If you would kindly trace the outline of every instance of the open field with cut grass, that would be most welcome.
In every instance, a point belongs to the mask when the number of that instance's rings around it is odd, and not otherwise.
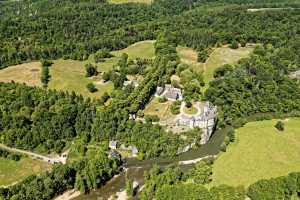
[[[146,107],[144,113],[147,115],[156,115],[162,120],[167,120],[173,117],[174,117],[171,112],[170,109],[172,102],[169,101],[162,103],[159,102],[159,98],[155,97],[154,97]]]
[[[152,0],[110,0],[107,2],[111,3],[116,4],[133,3],[141,3],[150,4],[154,1]]]
[[[112,54],[117,57],[120,57],[123,53],[127,53],[130,59],[142,58],[149,59],[153,58],[155,56],[155,52],[154,45],[155,41],[153,40],[148,40],[144,41],[138,42],[124,49],[117,51],[112,51]]]
[[[178,46],[177,51],[182,63],[184,63],[188,64],[196,71],[202,71],[204,76],[204,80],[206,84],[207,83],[212,80],[214,71],[219,67],[220,67],[225,64],[233,64],[237,63],[240,59],[248,57],[253,50],[254,50],[254,46],[250,46],[248,47],[241,47],[237,49],[231,49],[228,47],[223,47],[217,48],[213,51],[208,59],[205,63],[201,63],[197,62],[197,52],[194,50],[190,48],[184,47],[179,47]]]
[[[252,52],[255,48],[252,46],[250,47],[241,47],[237,49],[232,49],[228,47],[223,47],[215,49],[210,56],[206,62],[203,66],[204,75],[204,79],[205,83],[207,83],[213,79],[213,74],[215,70],[225,64],[233,64],[237,63],[240,59],[248,57]]]
[[[300,118],[292,118],[284,120],[285,128],[283,132],[278,131],[274,126],[278,120],[271,120],[248,123],[243,127],[236,130],[236,141],[227,148],[227,152],[221,154],[220,156],[215,162],[213,166],[213,181],[211,185],[215,185],[226,184],[234,186],[243,185],[246,187],[260,179],[268,179],[272,177],[276,177],[286,175],[290,172],[300,171]]]
[[[100,79],[96,77],[97,78],[89,78],[85,76],[86,71],[85,70],[85,64],[84,62],[69,60],[56,60],[50,68],[50,73],[51,77],[50,81],[48,85],[50,89],[54,89],[68,91],[73,91],[84,96],[94,98],[100,98],[104,92],[110,92],[113,88],[113,83],[109,82],[102,84],[99,83]],[[98,90],[97,92],[91,93],[87,90],[86,85],[89,83],[94,83]]]
[[[24,83],[30,86],[39,86],[41,85],[40,76],[41,70],[41,66],[40,62],[29,62],[31,63],[26,63],[9,67],[0,70],[0,82],[11,82],[12,80],[19,83]]]
[[[20,181],[26,177],[33,174],[37,174],[51,169],[51,166],[44,162],[38,160],[34,160],[30,158],[25,157],[18,161],[9,160],[9,159],[0,158],[0,186],[5,186],[10,185],[16,182]]]

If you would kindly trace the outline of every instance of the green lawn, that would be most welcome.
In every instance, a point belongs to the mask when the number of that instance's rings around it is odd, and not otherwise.
[[[279,132],[274,126],[278,120],[272,120],[248,123],[244,127],[240,128],[236,131],[237,141],[229,146],[226,152],[221,154],[213,166],[213,180],[212,185],[228,184],[234,186],[242,185],[247,186],[260,179],[268,179],[272,177],[276,177],[286,175],[290,172],[296,171],[300,171],[300,118],[291,118],[284,121],[285,125],[285,132]]]
[[[32,158],[23,158],[19,161],[15,161],[7,159],[1,158],[0,159],[0,186],[6,186],[14,183],[21,180],[26,177],[33,174],[37,174],[50,169],[50,165],[41,161],[30,159]]]
[[[185,107],[183,111],[184,111],[184,113],[192,115],[196,114],[198,111],[198,109],[193,106],[189,108]]]
[[[146,107],[144,113],[147,115],[156,115],[162,120],[167,120],[173,117],[172,112],[171,114],[170,108],[172,103],[173,102],[169,101],[162,103],[159,102],[159,98],[155,97],[150,102]]]

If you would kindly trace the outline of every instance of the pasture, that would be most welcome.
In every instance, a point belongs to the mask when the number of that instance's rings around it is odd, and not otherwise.
[[[215,185],[226,184],[234,186],[242,185],[246,187],[260,179],[267,179],[280,176],[287,175],[289,172],[300,171],[300,118],[291,118],[284,121],[285,129],[283,132],[278,131],[274,126],[278,120],[270,120],[247,123],[245,126],[236,130],[236,141],[227,147],[227,152],[223,153],[218,157],[213,166],[213,181],[211,185]]]
[[[44,162],[38,160],[34,160],[30,158],[26,157],[24,157],[19,161],[15,161],[3,158],[0,158],[0,186],[5,186],[10,185],[19,181],[30,175],[37,174],[51,169],[50,165]]]

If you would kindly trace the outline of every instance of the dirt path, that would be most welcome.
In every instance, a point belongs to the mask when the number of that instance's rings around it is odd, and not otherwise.
[[[55,198],[54,200],[69,200],[74,199],[74,198],[79,196],[81,193],[78,191],[74,189],[72,190],[70,190],[65,192],[61,195]]]
[[[0,144],[0,148],[4,149],[8,151],[14,152],[27,155],[34,158],[41,160],[45,162],[53,164],[58,163],[66,164],[66,157],[59,156],[51,157],[46,156],[35,153],[29,151],[23,150],[18,149],[9,147],[3,144]]]

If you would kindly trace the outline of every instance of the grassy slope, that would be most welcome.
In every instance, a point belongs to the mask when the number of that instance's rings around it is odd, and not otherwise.
[[[27,85],[34,86],[39,86],[41,85],[40,76],[41,70],[41,66],[40,62],[33,62],[29,63],[26,63],[14,66],[13,66],[0,70],[0,82],[11,82],[12,80],[19,83],[26,83]]]
[[[206,62],[207,63],[198,63],[197,60],[197,52],[190,48],[182,47],[178,47],[177,50],[178,54],[181,59],[181,62],[191,65],[192,68],[197,71],[203,71],[204,75],[204,79],[205,83],[207,83],[213,79],[213,74],[215,70],[216,69],[221,66],[225,64],[234,64],[239,60],[248,56],[253,51],[254,47],[248,47],[236,49],[234,50],[227,47],[216,48],[211,54],[209,58]]]
[[[55,61],[53,67],[52,65],[50,69],[51,77],[49,84],[49,88],[63,90],[74,91],[85,96],[94,98],[98,98],[105,92],[109,92],[113,89],[113,85],[111,82],[103,84],[97,84],[101,78],[97,77],[93,79],[85,77],[85,64],[89,63],[93,63],[93,55],[89,59],[89,60],[81,62],[82,61],[64,60],[59,60]],[[143,41],[134,44],[130,46],[125,49],[117,51],[113,51],[112,53],[115,57],[108,59],[103,63],[96,64],[98,71],[109,71],[118,62],[119,58],[123,53],[128,53],[129,59],[142,58],[154,58],[154,41]],[[90,93],[86,88],[86,85],[91,82],[97,86],[98,91],[94,93]]]
[[[215,70],[216,69],[221,66],[225,64],[234,64],[238,62],[241,59],[249,56],[249,55],[254,49],[254,47],[247,47],[235,49],[231,49],[227,47],[222,47],[214,50],[207,61],[206,62],[203,67],[204,73],[204,79],[206,83],[207,83],[213,79],[213,74]]]
[[[281,132],[277,131],[274,126],[278,120],[272,120],[257,122],[252,122],[237,130],[237,141],[230,145],[226,153],[222,153],[215,163],[213,171],[213,181],[212,185],[226,184],[235,186],[240,185],[248,186],[250,184],[260,179],[268,179],[268,178],[281,176],[293,171],[300,171],[300,122],[300,118],[292,118],[285,122],[285,131]]]
[[[114,51],[111,53],[117,57],[120,57],[123,53],[127,53],[129,57],[129,59],[144,58],[152,58],[155,56],[154,43],[156,41],[150,40],[145,40],[147,41],[138,42],[122,50],[116,51]]]
[[[85,77],[85,62],[76,61],[70,60],[56,60],[51,67],[50,71],[51,79],[49,83],[49,88],[52,89],[71,91],[74,91],[79,94],[89,97],[99,98],[103,93],[107,91],[107,92],[111,91],[113,87],[112,83],[107,83],[103,85],[97,84],[97,80],[94,80],[90,78]],[[91,82],[95,83],[95,84],[98,89],[98,91],[94,93],[90,93],[86,88],[86,85]]]
[[[51,167],[46,163],[28,158],[24,158],[19,161],[14,161],[2,158],[0,158],[0,186],[4,186],[9,185],[21,180],[26,177],[30,175],[39,173],[45,171]]]

